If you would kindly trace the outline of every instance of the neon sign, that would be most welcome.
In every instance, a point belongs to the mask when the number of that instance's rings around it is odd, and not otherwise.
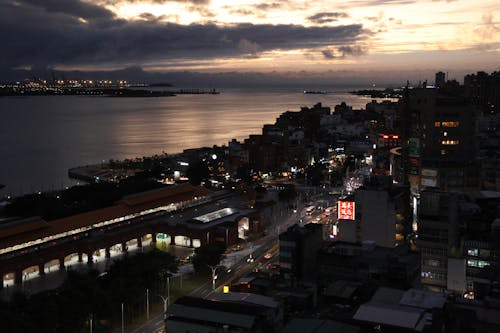
[[[355,220],[355,202],[351,201],[338,201],[338,219],[353,220]]]

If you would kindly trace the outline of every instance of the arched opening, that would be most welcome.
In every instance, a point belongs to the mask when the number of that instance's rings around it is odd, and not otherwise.
[[[186,247],[190,247],[191,245],[191,240],[189,237],[185,236],[175,236],[175,245],[180,246]]]
[[[250,222],[248,217],[242,217],[238,222],[238,238],[243,239],[247,239],[250,229]]]
[[[22,281],[25,282],[38,277],[40,276],[39,268],[38,265],[34,265],[26,268],[22,271]]]
[[[101,262],[105,260],[106,258],[106,253],[105,249],[98,249],[92,252],[92,256],[93,262]]]
[[[157,233],[156,238],[156,248],[162,251],[167,251],[171,243],[172,237],[169,235],[165,233]]]
[[[137,238],[134,238],[126,242],[126,248],[128,252],[139,250],[140,250],[139,246],[139,242],[138,242]]]
[[[14,285],[14,278],[15,274],[14,272],[10,272],[3,275],[3,286],[6,287],[10,287]]]
[[[122,255],[123,254],[122,249],[122,243],[116,243],[118,244],[111,245],[109,248],[110,256],[111,258]]]
[[[152,234],[146,234],[141,237],[142,239],[142,245],[145,246],[150,246],[152,241]]]
[[[48,273],[58,271],[59,269],[59,261],[58,259],[54,259],[47,262],[43,265],[44,267],[44,273]]]
[[[64,266],[67,267],[67,268],[78,264],[78,253],[71,253],[73,254],[66,255],[64,258]]]

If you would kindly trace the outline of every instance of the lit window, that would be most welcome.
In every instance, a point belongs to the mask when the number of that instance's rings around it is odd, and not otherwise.
[[[448,133],[445,131],[444,133],[443,131],[443,136],[447,137]]]
[[[478,256],[478,249],[468,249],[467,252],[468,255],[473,256]]]
[[[446,150],[442,149],[444,150],[441,150],[441,155],[446,155]]]
[[[476,267],[478,266],[477,261],[478,260],[473,260],[469,259],[468,261],[467,259],[467,266],[472,267]]]
[[[459,140],[442,140],[441,143],[443,145],[457,145],[459,144]]]
[[[478,267],[482,268],[486,266],[489,266],[490,264],[489,262],[481,260],[479,260],[478,263]]]

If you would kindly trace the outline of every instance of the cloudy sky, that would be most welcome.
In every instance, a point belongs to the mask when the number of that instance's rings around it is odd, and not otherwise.
[[[350,72],[432,70],[439,69],[449,71],[486,70],[500,70],[500,7],[497,0],[362,0],[340,1],[316,0],[312,1],[212,0],[0,0],[0,73],[14,69],[27,69],[38,66],[64,70],[98,71],[137,66],[149,71],[238,72]]]

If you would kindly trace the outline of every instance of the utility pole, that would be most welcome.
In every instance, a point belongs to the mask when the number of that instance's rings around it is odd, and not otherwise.
[[[149,320],[149,289],[147,289],[146,292],[146,308],[147,320]]]
[[[125,332],[124,327],[124,304],[122,301],[121,306],[122,319],[121,322],[121,332],[123,333]]]
[[[170,277],[167,277],[167,297],[169,300],[170,296]]]
[[[167,310],[169,299],[167,296],[165,299],[165,297],[161,295],[156,295],[159,297],[163,300],[164,306],[163,311],[164,309],[164,319],[168,318],[167,317]]]
[[[207,265],[211,270],[212,272],[212,290],[215,290],[216,280],[217,278],[216,271],[218,267],[222,267],[218,265],[215,266]]]

